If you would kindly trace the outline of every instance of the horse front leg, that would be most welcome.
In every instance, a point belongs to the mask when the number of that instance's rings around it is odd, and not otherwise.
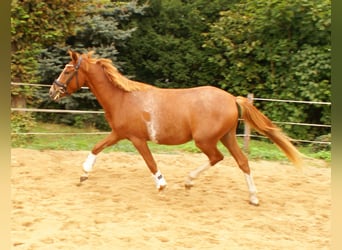
[[[158,171],[157,165],[148,146],[146,141],[141,139],[135,138],[131,139],[130,139],[133,144],[138,151],[140,153],[151,172],[153,178],[155,182],[156,188],[160,191],[161,191],[166,188],[167,184],[163,176],[160,171],[159,169]]]
[[[80,177],[80,182],[82,182],[88,179],[89,173],[90,172],[91,172],[96,161],[97,154],[107,147],[112,145],[118,142],[118,138],[116,134],[114,132],[110,132],[112,133],[110,134],[102,140],[96,144],[88,155],[86,160],[84,161],[83,166],[83,172]]]

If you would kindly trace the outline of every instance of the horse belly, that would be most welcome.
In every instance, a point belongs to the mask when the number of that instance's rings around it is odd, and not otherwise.
[[[176,145],[184,143],[191,140],[191,133],[190,129],[185,120],[178,116],[174,114],[166,113],[168,112],[163,112],[163,115],[153,116],[149,119],[145,119],[146,127],[147,132],[150,140],[154,142],[159,144],[172,145]]]
[[[177,123],[177,121],[172,122],[174,123],[162,124],[161,125],[156,136],[156,141],[158,144],[171,145],[177,145],[185,143],[191,140],[192,138],[191,132],[189,128],[186,124],[182,123]]]

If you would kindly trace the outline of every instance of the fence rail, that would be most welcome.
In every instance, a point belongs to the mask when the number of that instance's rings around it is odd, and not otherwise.
[[[84,111],[86,110],[72,110],[50,109],[24,108],[11,108],[11,112],[37,112],[60,113],[88,114],[104,114],[104,111],[100,110]],[[252,93],[247,96],[251,102],[258,101],[278,102],[291,103],[311,104],[322,105],[331,105],[331,102],[311,101],[289,100],[276,99],[262,98],[255,98]],[[78,135],[76,134],[93,135],[108,134],[111,132],[89,132],[85,133],[59,132],[32,132],[20,133],[16,132],[11,135]],[[237,134],[238,137],[244,137],[244,146],[245,150],[248,150],[249,141],[250,137],[261,138],[267,138],[259,135],[251,134],[250,130],[245,124],[245,129],[244,134]],[[316,124],[304,123],[288,122],[272,121],[276,124],[291,125],[303,126],[318,127],[322,127],[331,128],[331,124]],[[304,139],[290,139],[294,142],[312,143],[319,144],[326,144],[330,145],[332,142],[306,140]],[[23,83],[11,82],[11,85],[18,86],[46,87],[50,87],[50,85],[38,84]],[[88,87],[82,87],[82,89],[88,89]]]
[[[43,87],[50,88],[51,85],[41,84],[35,84],[27,83],[15,82],[11,82],[11,85],[16,86],[26,86],[39,87]],[[81,87],[81,89],[90,89],[87,87]]]
[[[312,101],[307,101],[291,100],[274,99],[260,98],[253,98],[253,100],[264,101],[278,102],[295,103],[310,104],[327,105],[331,105],[331,102]]]
[[[104,114],[104,111],[95,111],[77,110],[70,110],[52,109],[46,109],[28,108],[11,108],[11,111],[28,112],[33,112],[58,113],[70,113],[87,114]]]

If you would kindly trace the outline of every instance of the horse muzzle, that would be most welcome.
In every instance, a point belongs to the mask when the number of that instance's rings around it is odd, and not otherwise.
[[[52,85],[49,91],[49,95],[52,100],[57,101],[61,98],[66,95],[66,93],[64,89],[62,88],[56,88],[53,86]]]

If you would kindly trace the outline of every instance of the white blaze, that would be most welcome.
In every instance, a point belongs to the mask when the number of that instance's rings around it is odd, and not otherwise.
[[[59,82],[61,77],[62,76],[64,71],[69,67],[73,67],[75,66],[71,64],[67,64],[63,70],[62,72],[57,79],[57,82]]]

